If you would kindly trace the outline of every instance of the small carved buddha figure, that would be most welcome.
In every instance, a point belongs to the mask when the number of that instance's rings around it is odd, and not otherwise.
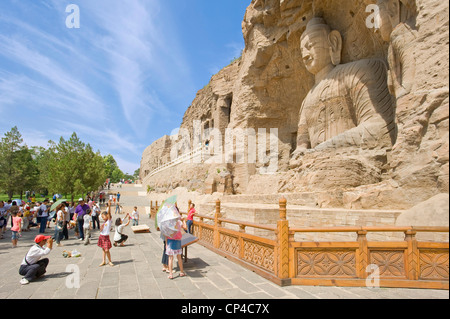
[[[377,4],[380,10],[380,27],[379,29],[382,39],[390,44],[388,54],[389,71],[388,84],[391,93],[398,99],[405,95],[410,93],[414,83],[415,72],[416,64],[414,54],[414,45],[416,37],[415,24],[416,7],[415,0],[378,0]]]
[[[301,107],[298,132],[297,147],[294,157],[304,153],[311,149],[318,150],[354,147],[369,149],[392,146],[395,142],[396,132],[394,103],[387,86],[387,79],[386,66],[383,61],[374,59],[357,61],[341,65],[342,38],[339,32],[331,29],[322,18],[314,18],[309,22],[301,40],[302,57],[308,71],[315,75],[315,84],[306,97]]]

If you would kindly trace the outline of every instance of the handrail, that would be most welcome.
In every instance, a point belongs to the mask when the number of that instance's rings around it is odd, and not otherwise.
[[[380,287],[391,287],[448,289],[448,266],[445,262],[448,258],[448,242],[441,241],[423,242],[418,239],[417,232],[438,233],[449,233],[449,227],[403,226],[369,226],[317,227],[291,228],[286,217],[286,201],[283,197],[279,203],[279,219],[275,225],[265,225],[230,219],[222,218],[220,200],[216,200],[214,214],[206,215],[196,214],[193,231],[202,245],[256,272],[262,276],[282,286],[289,285],[365,286],[370,275],[368,267],[373,265],[385,269],[384,273],[380,273]],[[296,233],[357,233],[357,239],[348,241],[311,241],[294,239]],[[395,238],[382,241],[370,241],[366,235],[370,232],[391,232],[404,233],[404,241]],[[266,230],[274,232],[275,237],[268,238],[262,235],[246,232],[246,227]],[[240,226],[238,230],[227,224]],[[186,215],[185,211],[180,214]]]
[[[290,232],[295,233],[311,233],[315,232],[320,233],[326,232],[330,233],[347,232],[358,232],[362,231],[373,232],[406,232],[410,231],[421,232],[441,232],[443,233],[450,232],[450,227],[442,226],[367,226],[363,227],[341,226],[336,226],[332,227],[312,227],[298,228],[290,227]],[[237,220],[222,218],[218,218],[218,221],[222,223],[227,223],[242,226],[256,228],[265,230],[276,231],[277,227],[274,225],[266,225],[253,223]],[[212,216],[196,214],[194,217],[213,220],[216,219]],[[187,212],[179,212],[183,215],[187,215]]]
[[[408,231],[425,232],[449,232],[449,227],[441,227],[405,226],[401,226],[397,227],[393,226],[383,226],[379,227],[370,226],[366,227],[322,227],[300,228],[290,228],[290,231],[297,233],[316,232],[357,232],[361,231],[374,232],[404,232]]]
[[[433,226],[427,227],[419,226],[421,227],[415,226],[413,226],[411,227],[413,231],[422,232],[450,232],[449,227],[445,227]]]
[[[215,218],[211,216],[203,215],[199,214],[195,214],[195,218],[196,217],[205,219],[214,220]]]
[[[249,227],[266,230],[275,231],[276,231],[276,226],[274,226],[259,224],[246,222],[235,220],[220,218],[218,220],[219,222],[233,224],[241,226]]]

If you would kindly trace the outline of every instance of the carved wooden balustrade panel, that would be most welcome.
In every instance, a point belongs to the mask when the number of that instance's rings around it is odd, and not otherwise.
[[[195,237],[200,238],[200,225],[199,227],[198,223],[196,223],[192,225],[192,233]]]
[[[264,269],[270,272],[275,272],[275,260],[276,260],[274,251],[274,247],[262,244],[255,241],[244,240],[244,248],[243,259],[248,262]]]
[[[449,251],[444,249],[424,249],[420,250],[419,257],[419,279],[424,280],[449,280]]]
[[[214,229],[206,227],[201,227],[201,232],[200,237],[203,242],[209,245],[213,246],[214,240]]]
[[[236,236],[231,235],[221,232],[220,233],[220,242],[219,249],[230,254],[234,256],[239,257],[240,251],[239,238]]]
[[[357,278],[356,259],[357,259],[355,250],[334,250],[326,251],[297,249],[296,253],[297,257],[296,277],[330,277],[353,278]]]
[[[217,202],[215,217],[197,215],[193,225],[193,234],[200,239],[199,243],[212,250],[256,272],[262,276],[280,285],[363,286],[367,286],[367,281],[372,280],[374,273],[369,272],[375,268],[381,287],[398,287],[444,289],[449,289],[449,242],[419,242],[416,238],[417,232],[426,232],[449,233],[448,227],[352,227],[290,228],[286,216],[285,204],[280,207],[280,218],[276,226],[255,224],[239,221],[220,218],[220,206]],[[332,233],[353,232],[358,234],[357,241],[351,242],[309,242],[295,241],[294,234],[299,233]],[[366,237],[368,232],[400,232],[405,234],[405,241],[368,241]],[[275,240],[246,233],[248,227],[273,232]],[[228,229],[227,224],[239,225],[239,231]]]
[[[369,263],[378,266],[380,278],[402,278],[407,279],[405,252],[404,250],[370,250],[369,257]]]

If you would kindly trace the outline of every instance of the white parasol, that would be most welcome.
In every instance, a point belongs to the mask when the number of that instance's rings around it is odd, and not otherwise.
[[[175,204],[169,203],[165,203],[158,212],[157,216],[157,220],[158,226],[162,234],[166,237],[172,237],[176,235],[181,229],[182,224],[181,223],[181,216],[178,210],[175,206]]]

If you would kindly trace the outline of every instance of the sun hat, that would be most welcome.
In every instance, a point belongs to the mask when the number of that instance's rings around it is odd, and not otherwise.
[[[37,235],[35,238],[35,243],[37,243],[37,244],[43,241],[43,240],[47,240],[47,239],[51,238],[51,236]]]

